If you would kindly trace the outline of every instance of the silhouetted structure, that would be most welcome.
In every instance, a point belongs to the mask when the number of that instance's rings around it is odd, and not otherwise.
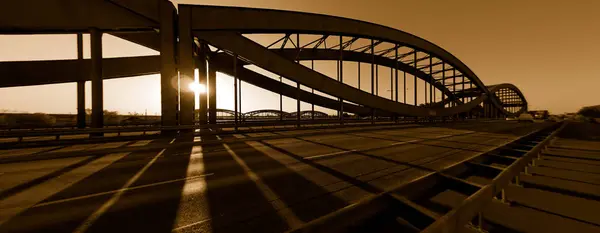
[[[195,125],[194,94],[185,88],[194,80],[194,69],[199,69],[199,82],[210,87],[210,96],[201,93],[198,119],[199,124],[216,123],[216,71],[234,76],[235,104],[232,115],[237,124],[242,103],[240,82],[243,81],[297,100],[297,112],[300,112],[300,100],[314,105],[337,110],[339,119],[344,120],[344,112],[360,116],[415,117],[500,117],[515,116],[527,110],[527,101],[516,86],[509,84],[486,86],[465,64],[448,52],[432,43],[403,31],[361,21],[324,15],[285,11],[231,7],[191,5],[179,5],[178,12],[170,1],[162,0],[140,1],[112,0],[71,1],[50,0],[39,2],[35,8],[22,1],[3,2],[0,13],[0,34],[78,33],[78,60],[7,62],[0,62],[0,87],[8,87],[71,82],[77,82],[78,126],[84,127],[84,81],[92,81],[92,128],[103,128],[102,80],[148,74],[161,74],[161,121],[163,126]],[[103,58],[101,38],[105,32],[158,51],[161,55],[123,58]],[[315,60],[337,61],[337,76],[334,80],[298,62],[310,61],[313,65]],[[344,64],[358,62],[358,88],[344,84]],[[296,82],[295,87],[243,68],[248,64],[252,64]],[[243,36],[249,34],[282,34],[281,38],[269,46],[261,45]],[[81,33],[89,33],[91,37],[91,59],[83,59]],[[389,78],[391,89],[389,99],[378,93],[379,78]],[[361,78],[361,63],[370,65],[370,76]],[[360,78],[371,80],[370,91],[365,91],[360,86]],[[389,68],[390,74],[379,74],[379,66]],[[407,86],[407,74],[414,79],[412,87]],[[315,89],[337,99],[314,94]],[[406,90],[410,90],[414,95],[409,103]],[[309,92],[300,88],[300,83],[314,90]],[[317,39],[302,40],[308,34]],[[74,9],[80,9],[88,14],[76,13]],[[417,82],[422,82],[423,89],[418,88]],[[298,120],[305,115],[295,114]]]

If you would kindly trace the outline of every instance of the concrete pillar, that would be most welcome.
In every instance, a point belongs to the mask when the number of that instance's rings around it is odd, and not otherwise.
[[[102,33],[99,29],[95,28],[90,28],[91,48],[91,62],[92,106],[92,114],[91,125],[93,128],[97,128],[101,129],[104,125],[103,118],[103,91],[102,68]],[[97,133],[92,136],[103,136],[103,133]]]
[[[180,94],[180,102],[179,121],[180,125],[192,125],[194,118],[195,96],[193,91],[189,89],[190,84],[194,82],[194,67],[195,69],[193,51],[194,47],[191,28],[191,8],[184,6],[180,6],[179,9],[179,72]]]
[[[488,117],[489,113],[488,115],[489,106],[486,101],[485,103],[484,101],[483,106],[483,118],[488,118]]]
[[[216,79],[216,69],[214,69],[214,66],[210,66],[209,69],[208,73],[208,77],[209,103],[208,109],[209,115],[209,123],[212,124],[216,124],[217,118],[216,114],[217,100],[216,96],[217,92]]]
[[[234,91],[234,123],[235,127],[234,128],[236,132],[238,129],[238,118],[239,114],[238,109],[238,84],[237,73],[238,65],[237,67],[238,56],[235,54],[234,53],[233,60],[233,75],[234,81],[233,85]]]
[[[76,122],[77,128],[81,129],[86,127],[86,121],[85,100],[85,81],[78,81],[77,84],[77,124]]]
[[[493,118],[497,118],[495,119],[499,118],[499,112],[497,108],[493,106],[492,105],[493,109],[493,114],[494,112]]]
[[[161,82],[161,125],[165,127],[173,126],[177,126],[177,114],[178,100],[177,89],[178,85],[177,74],[177,69],[175,55],[175,48],[176,40],[174,18],[177,13],[173,5],[167,1],[160,1],[160,18],[161,22],[160,27],[160,33],[161,43],[160,47],[161,65]],[[176,131],[162,131],[161,134],[172,134]]]
[[[86,123],[85,100],[85,81],[78,81],[77,84],[77,118],[76,122],[77,128],[86,128]],[[83,66],[83,36],[80,32],[77,35],[77,57],[79,61],[79,66]]]
[[[207,67],[206,60],[207,51],[208,47],[202,43],[200,43],[197,50],[196,63],[196,67],[198,70],[199,84],[207,88]],[[207,93],[205,92],[199,94],[199,116],[198,120],[200,124],[207,124],[207,104],[208,106],[207,97]]]

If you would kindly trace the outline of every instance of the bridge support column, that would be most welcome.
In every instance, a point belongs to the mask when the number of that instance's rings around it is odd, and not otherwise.
[[[177,113],[178,103],[177,88],[178,84],[177,75],[177,69],[175,55],[175,49],[176,39],[174,27],[174,17],[176,13],[174,6],[169,2],[164,1],[160,1],[160,16],[161,22],[160,27],[161,49],[160,53],[161,65],[160,77],[161,89],[161,127],[177,126]],[[163,130],[160,134],[167,135],[174,135],[176,131]]]
[[[91,126],[94,128],[100,129],[104,127],[103,116],[103,90],[102,67],[102,33],[99,29],[95,28],[90,28],[91,48],[91,62],[92,106],[92,113]],[[103,133],[95,133],[90,136],[103,136]]]
[[[488,118],[489,116],[489,104],[485,102],[484,101],[483,108],[483,118]]]
[[[77,82],[77,118],[76,122],[77,128],[84,128],[86,127],[86,123],[85,100],[85,81],[81,81]],[[84,62],[83,61],[83,36],[80,32],[77,35],[77,57],[80,63]]]
[[[208,86],[209,102],[208,107],[209,119],[209,123],[212,124],[217,124],[216,107],[217,100],[216,97],[217,93],[216,80],[216,71],[213,65],[209,67],[208,76],[208,82],[209,88]]]
[[[198,70],[198,81],[201,86],[207,87],[207,66],[206,61],[207,61],[206,57],[207,53],[206,52],[207,46],[202,43],[199,44],[197,51],[196,63],[196,67]],[[200,124],[207,124],[207,92],[205,91],[199,93],[199,116],[198,120]]]
[[[498,109],[494,107],[493,110],[494,108],[494,117],[495,119],[499,118],[499,113]]]
[[[239,114],[238,109],[238,86],[237,71],[238,67],[237,64],[238,56],[234,53],[233,60],[233,77],[234,81],[233,85],[234,91],[234,128],[236,132],[238,129],[238,118]]]
[[[85,81],[80,81],[78,82],[77,83],[77,118],[76,122],[77,128],[78,128],[82,129],[86,127],[86,122],[85,101]]]
[[[184,125],[188,126],[193,125],[194,117],[195,98],[194,93],[190,88],[190,84],[194,83],[194,62],[193,51],[194,47],[191,28],[191,9],[184,6],[179,8],[179,43],[178,47],[179,51],[179,74],[180,102],[179,121],[180,125]]]

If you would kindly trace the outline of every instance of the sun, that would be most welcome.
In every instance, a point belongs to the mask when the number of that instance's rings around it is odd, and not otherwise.
[[[196,95],[206,93],[206,87],[205,85],[193,82],[189,84],[189,89],[195,93]]]

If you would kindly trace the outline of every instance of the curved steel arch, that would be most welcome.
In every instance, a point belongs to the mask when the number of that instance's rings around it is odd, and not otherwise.
[[[528,107],[527,102],[523,94],[515,85],[507,83],[502,84],[492,85],[486,87],[490,93],[495,97],[490,99],[495,103],[493,104],[503,107],[500,109],[504,115],[511,116],[515,116],[520,114],[526,112]],[[458,98],[465,97],[479,97],[483,94],[477,89],[472,89],[460,95],[457,95]],[[428,107],[434,106],[436,107],[445,105],[449,103],[449,99],[446,100],[429,104]],[[519,108],[515,111],[510,111],[506,108]],[[508,90],[508,95],[503,95],[507,92],[504,90]],[[515,97],[517,98],[515,102]]]
[[[284,116],[290,114],[287,112],[274,109],[259,109],[261,110],[256,110],[248,112],[243,114],[245,118],[246,117],[253,117],[263,113],[270,114],[268,113],[274,114],[278,116]]]
[[[212,67],[219,71],[232,76],[236,73],[241,80],[266,90],[281,94],[290,98],[299,98],[304,102],[315,104],[315,105],[330,109],[337,109],[339,106],[339,101],[322,96],[303,90],[299,90],[295,87],[285,84],[243,67],[244,61],[238,60],[238,64],[237,71],[234,73],[232,58],[223,53],[212,54],[210,61],[211,67]],[[371,110],[365,107],[348,103],[343,103],[345,111],[364,116],[371,114]],[[378,111],[376,115],[385,116],[390,116],[390,113],[383,111]]]
[[[238,54],[244,59],[260,67],[331,95],[337,96],[359,104],[389,111],[396,114],[414,116],[446,116],[468,111],[486,100],[506,114],[499,101],[483,84],[477,76],[463,63],[450,53],[430,42],[405,32],[387,27],[355,20],[330,16],[297,12],[231,7],[201,6],[182,5],[190,8],[191,28],[200,39],[214,46],[232,53]],[[422,52],[427,53],[430,58],[439,60],[455,69],[477,87],[482,95],[470,102],[447,108],[426,108],[398,103],[374,96],[369,96],[355,92],[348,85],[340,84],[335,84],[312,72],[292,65],[273,56],[267,52],[263,52],[265,48],[241,36],[242,33],[283,33],[288,34],[298,33],[335,35],[368,38],[408,47],[413,48],[415,53]],[[454,96],[445,86],[441,87],[431,76],[424,78],[424,73],[420,75],[423,80],[427,79],[447,96]],[[415,68],[411,74],[419,73]],[[223,19],[222,14],[231,16]],[[266,55],[258,58],[257,54]],[[202,22],[215,22],[210,24]],[[300,76],[301,78],[289,76]]]
[[[400,30],[367,22],[346,18],[319,14],[300,12],[278,10],[235,7],[211,6],[181,5],[179,7],[191,7],[191,15],[192,29],[199,31],[234,31],[240,33],[290,33],[319,34],[353,36],[384,41],[409,47],[434,55],[459,70],[475,83],[477,87],[484,88],[483,84],[475,74],[461,61],[446,50],[424,39]],[[221,17],[226,14],[229,17]],[[210,25],[204,22],[211,22]]]
[[[372,55],[362,52],[350,51],[346,50],[326,49],[316,48],[300,50],[296,49],[286,48],[284,49],[271,49],[274,51],[289,59],[294,59],[299,61],[308,60],[338,60],[342,56],[344,61],[350,61],[367,63],[376,62],[373,64],[381,65],[390,68],[397,69],[415,76],[428,83],[431,84],[443,93],[447,95],[450,99],[455,100],[454,95],[451,91],[440,83],[436,81],[434,77],[414,67],[399,61],[378,55],[372,57]]]
[[[528,104],[526,99],[521,91],[515,85],[507,83],[503,83],[505,84],[501,84],[493,85],[488,87],[489,91],[495,95],[494,101],[499,101],[495,103],[503,107],[500,109],[508,113],[507,115],[518,115],[527,111],[528,109]],[[506,107],[517,107],[518,109],[517,111],[513,112],[507,110]],[[515,101],[508,101],[513,98],[514,100],[516,95],[518,101],[514,102]],[[501,94],[503,91],[508,93],[509,95],[506,96]]]
[[[226,114],[231,116],[235,116],[235,114],[236,112],[232,110],[226,109],[216,109],[216,113],[219,114],[219,113]],[[239,112],[238,111],[238,116],[240,116],[243,114]]]
[[[304,111],[300,111],[300,116],[312,116],[313,112],[315,117],[329,117],[330,115],[324,112],[318,111],[306,110],[302,110]],[[291,117],[296,117],[298,113],[299,112],[291,112],[287,114]]]

